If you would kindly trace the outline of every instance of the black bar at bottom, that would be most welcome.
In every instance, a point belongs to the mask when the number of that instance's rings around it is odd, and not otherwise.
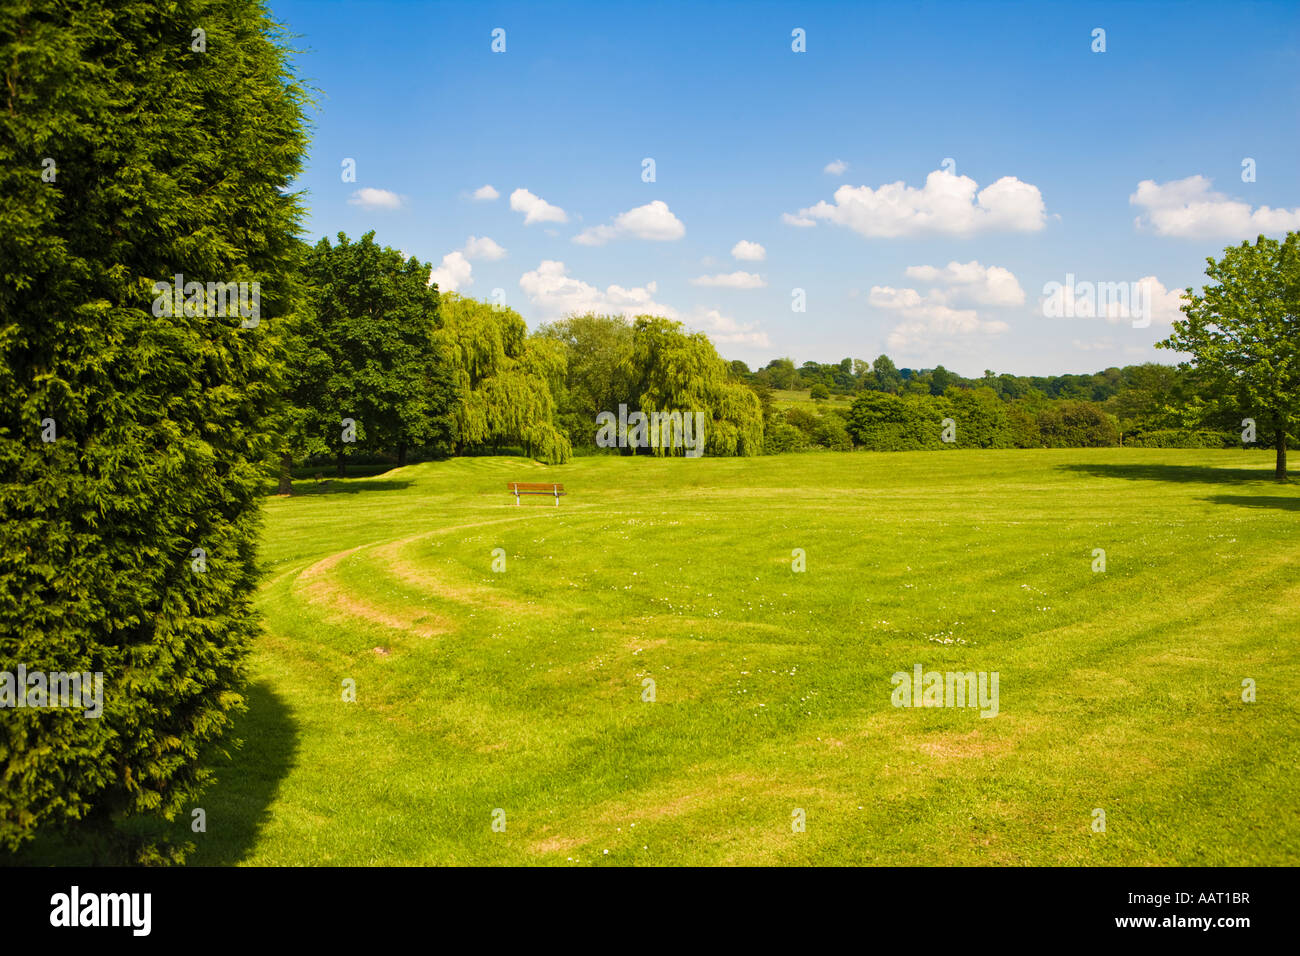
[[[671,947],[685,942],[677,933],[686,924],[696,945],[704,935],[722,940],[792,938],[830,943],[829,933],[916,950],[1038,938],[1167,940],[1179,947],[1193,940],[1229,946],[1264,928],[1276,936],[1291,921],[1282,914],[1294,873],[1276,869],[919,869],[574,869],[561,872],[522,869],[180,868],[165,869],[70,868],[0,869],[0,915],[6,938],[26,943],[45,936],[170,942],[317,941],[336,947],[349,939],[375,944],[375,934],[407,931],[432,940],[454,928],[454,938],[491,943],[517,933],[537,943],[567,940],[574,945]],[[71,926],[72,922],[114,922],[119,926]]]

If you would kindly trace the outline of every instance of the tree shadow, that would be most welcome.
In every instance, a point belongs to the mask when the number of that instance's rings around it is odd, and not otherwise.
[[[1218,495],[1203,499],[1216,504],[1227,504],[1255,508],[1268,508],[1289,511],[1300,511],[1300,497],[1257,496]]]
[[[1071,463],[1056,466],[1060,469],[1087,474],[1097,477],[1160,481],[1181,483],[1240,484],[1274,481],[1272,467],[1256,469],[1159,464],[1136,464]]]
[[[230,736],[243,742],[242,748],[229,750],[230,756],[207,761],[217,777],[200,796],[195,805],[184,809],[172,823],[153,817],[134,817],[105,832],[89,832],[85,828],[40,833],[14,854],[0,853],[0,866],[58,866],[129,865],[135,862],[134,852],[139,846],[179,847],[192,843],[194,850],[183,861],[190,865],[233,865],[245,859],[255,845],[258,834],[269,819],[271,805],[280,784],[294,764],[298,746],[298,730],[284,701],[265,684],[255,683],[244,689],[248,710],[236,720]],[[193,810],[202,807],[205,817],[206,832],[193,832]]]
[[[298,729],[284,700],[265,683],[254,683],[245,690],[247,710],[237,721],[231,736],[242,741],[242,746],[214,766],[216,780],[197,801],[206,812],[206,833],[191,833],[190,820],[186,819],[184,837],[195,844],[197,850],[186,862],[191,865],[231,865],[241,862],[252,851],[260,831],[270,819],[270,807],[282,782],[296,762],[299,734]]]
[[[359,479],[342,479],[332,478],[318,483],[309,479],[301,479],[295,480],[291,497],[295,498],[403,490],[414,483],[407,480],[387,480],[379,481]]]

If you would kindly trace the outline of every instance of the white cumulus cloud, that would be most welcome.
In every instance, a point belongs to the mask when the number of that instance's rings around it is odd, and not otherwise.
[[[1077,339],[1072,340],[1072,347],[1079,351],[1114,351],[1117,347],[1113,340],[1106,338],[1093,342],[1087,342]]]
[[[871,306],[897,314],[899,321],[888,336],[889,348],[905,354],[917,354],[933,348],[936,343],[949,344],[981,335],[998,335],[1010,329],[1006,321],[984,318],[973,305],[1003,307],[1023,304],[1025,295],[1014,275],[1002,267],[985,267],[977,261],[962,263],[954,261],[943,267],[924,265],[907,267],[907,277],[938,287],[923,293],[913,288],[896,288],[889,286],[873,286],[867,297]]]
[[[690,280],[691,285],[745,289],[762,288],[767,285],[760,275],[743,271],[737,271],[732,273],[700,276]]]
[[[704,332],[717,344],[740,345],[763,348],[771,347],[767,333],[758,330],[755,323],[743,324],[715,309],[707,309],[697,308],[687,321],[690,326]]]
[[[455,251],[444,256],[440,266],[432,270],[429,279],[429,284],[436,283],[440,292],[456,292],[472,284],[472,265],[461,251]]]
[[[848,169],[848,164],[842,160],[836,159],[829,163],[824,168],[824,173],[837,176],[842,174]]]
[[[667,204],[659,199],[617,215],[612,224],[590,227],[575,237],[574,242],[584,245],[601,245],[615,239],[628,237],[654,241],[669,241],[682,238],[685,234],[684,224],[672,213]]]
[[[949,301],[982,305],[1003,306],[1020,305],[1025,302],[1026,296],[1014,274],[1004,268],[995,266],[985,267],[975,260],[968,263],[951,262],[943,268],[926,265],[908,267],[905,272],[908,277],[935,285],[943,286],[946,291],[944,298]]]
[[[627,287],[611,285],[603,289],[570,276],[564,263],[552,260],[543,260],[537,269],[524,273],[519,280],[519,286],[531,303],[548,318],[577,313],[619,314],[629,316],[652,314],[673,318],[678,316],[672,307],[653,301],[657,286],[653,280],[642,287]]]
[[[948,305],[940,294],[930,293],[923,295],[911,288],[896,289],[888,286],[872,286],[868,300],[873,306],[898,313],[901,320],[888,336],[888,347],[901,353],[913,353],[933,347],[937,341],[949,341],[978,334],[993,335],[1007,331],[1009,327],[1006,322],[982,320],[975,309],[957,309]]]
[[[568,221],[567,213],[562,209],[547,202],[524,188],[518,188],[510,195],[510,206],[513,211],[525,213],[524,225],[545,222],[553,222],[564,223]]]
[[[490,201],[499,198],[499,193],[492,185],[485,185],[477,189],[473,194],[473,198],[476,200]]]
[[[782,219],[790,225],[809,226],[820,220],[845,226],[864,236],[885,238],[935,235],[968,236],[981,232],[1009,231],[1032,232],[1044,228],[1046,219],[1043,197],[1037,187],[1010,176],[1003,177],[981,190],[973,179],[938,170],[928,174],[924,187],[917,189],[899,181],[873,189],[868,186],[839,186],[829,204],[824,200],[795,214],[785,213]]]
[[[1143,211],[1134,221],[1139,228],[1150,228],[1156,235],[1189,238],[1230,238],[1249,239],[1261,234],[1276,235],[1300,228],[1300,209],[1274,209],[1264,205],[1254,210],[1248,203],[1231,199],[1224,194],[1211,191],[1211,181],[1200,174],[1158,185],[1151,179],[1140,182],[1135,193],[1130,196],[1130,203]]]
[[[473,284],[471,260],[480,259],[494,261],[505,257],[507,251],[491,238],[470,236],[462,249],[451,252],[444,256],[440,266],[432,270],[428,282],[437,284],[441,292],[456,292],[462,290]]]
[[[368,187],[364,187],[353,192],[348,201],[351,204],[373,209],[397,209],[403,205],[403,198],[392,191]]]
[[[766,250],[761,244],[746,240],[741,240],[734,245],[731,251],[733,258],[743,261],[763,261],[766,256]]]
[[[490,238],[470,236],[462,249],[467,259],[482,259],[493,261],[506,257],[506,250]]]
[[[1153,325],[1171,325],[1174,321],[1186,318],[1182,310],[1184,290],[1177,288],[1168,289],[1154,276],[1147,276],[1137,280],[1138,285],[1144,287],[1146,301],[1150,303],[1151,321]]]
[[[1184,317],[1181,310],[1183,290],[1176,288],[1168,289],[1154,276],[1146,276],[1133,281],[1111,282],[1080,281],[1069,275],[1066,283],[1050,282],[1045,285],[1040,303],[1042,314],[1049,318],[1070,318],[1101,319],[1111,324],[1130,324],[1136,321],[1143,323],[1138,327],[1155,326],[1171,326],[1174,321]]]

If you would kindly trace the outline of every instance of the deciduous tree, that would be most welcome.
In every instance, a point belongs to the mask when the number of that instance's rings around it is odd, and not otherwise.
[[[304,351],[324,357],[318,369],[323,379],[302,384],[322,402],[318,417],[326,440],[336,453],[340,478],[345,474],[345,454],[352,446],[372,451],[393,450],[402,464],[410,446],[447,446],[451,440],[455,396],[448,357],[440,354],[434,337],[440,326],[438,289],[428,282],[431,266],[375,242],[373,230],[354,243],[342,232],[336,245],[323,238],[307,256],[304,274],[311,286],[314,321],[303,325]],[[355,424],[355,442],[346,440],[341,423],[346,417]]]
[[[1300,411],[1300,233],[1291,232],[1281,241],[1260,235],[1254,244],[1247,242],[1226,249],[1220,259],[1207,258],[1206,274],[1213,282],[1197,294],[1188,287],[1182,311],[1187,318],[1175,321],[1172,334],[1157,346],[1192,355],[1182,366],[1200,371],[1216,394],[1236,402],[1244,417],[1256,418],[1271,434],[1276,454],[1275,477],[1281,481],[1287,477],[1287,439]]]

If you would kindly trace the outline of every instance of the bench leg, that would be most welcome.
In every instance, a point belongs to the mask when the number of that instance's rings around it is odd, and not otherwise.
[[[520,497],[518,493],[515,494],[516,500],[516,505],[519,506],[520,504]]]

